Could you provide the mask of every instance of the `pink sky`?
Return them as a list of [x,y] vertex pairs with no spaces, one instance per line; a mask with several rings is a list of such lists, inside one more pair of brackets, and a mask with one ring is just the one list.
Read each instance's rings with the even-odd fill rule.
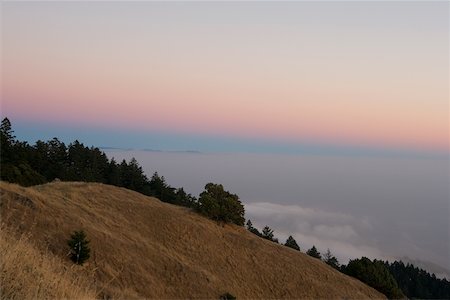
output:
[[448,151],[449,126],[448,53],[448,3],[311,3],[214,3],[198,2],[176,3],[106,3],[2,2],[2,114],[19,120],[48,121],[64,124],[87,124],[93,127],[102,127],[275,139],[293,142],[313,141],[382,147],[396,147]]

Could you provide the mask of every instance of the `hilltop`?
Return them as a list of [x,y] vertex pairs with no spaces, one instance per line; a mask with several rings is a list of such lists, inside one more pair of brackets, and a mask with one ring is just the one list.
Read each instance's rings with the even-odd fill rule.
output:
[[66,241],[74,230],[84,229],[91,242],[91,257],[88,263],[76,269],[78,275],[89,279],[89,286],[80,287],[88,290],[86,296],[96,294],[100,297],[127,298],[205,298],[218,299],[220,295],[228,292],[240,298],[385,298],[382,294],[355,279],[340,273],[319,260],[289,248],[257,237],[242,227],[228,224],[222,225],[199,215],[188,208],[172,205],[127,189],[98,183],[56,182],[26,188],[1,181],[0,186],[2,221],[8,229],[2,229],[2,235],[29,236],[29,247],[52,260],[56,268],[73,272],[74,266],[67,256]]

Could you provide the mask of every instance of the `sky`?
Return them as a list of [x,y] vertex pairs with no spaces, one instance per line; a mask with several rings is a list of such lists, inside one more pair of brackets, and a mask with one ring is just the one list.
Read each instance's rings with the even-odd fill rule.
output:
[[117,2],[6,2],[1,3],[2,46],[1,67],[1,115],[10,117],[18,136],[31,141],[56,136],[68,141],[74,136],[87,143],[112,147],[175,150],[273,152],[315,152],[378,153],[382,151],[448,156],[449,120],[449,49],[448,2]]
[[[221,183],[241,197],[248,215],[257,226],[271,225],[282,240],[291,233],[306,247],[316,244],[323,252],[329,246],[341,260],[364,255],[381,258],[404,256],[428,261],[449,268],[449,85],[449,1],[364,1],[270,1],[258,2],[182,1],[178,2],[138,1],[1,1],[1,116],[11,119],[17,138],[32,143],[57,137],[67,143],[76,140],[108,150],[107,155],[128,158],[135,154],[149,176],[157,170],[174,186],[183,186],[196,196],[209,180]],[[163,151],[122,151],[131,148]]]

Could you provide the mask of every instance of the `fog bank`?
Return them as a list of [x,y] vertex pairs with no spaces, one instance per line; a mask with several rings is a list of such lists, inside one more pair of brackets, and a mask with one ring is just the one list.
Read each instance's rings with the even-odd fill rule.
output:
[[315,244],[324,253],[328,247],[345,264],[349,258],[365,256],[376,258],[391,259],[404,256],[434,263],[450,269],[449,244],[449,184],[448,159],[428,159],[334,156],[250,154],[218,154],[107,150],[107,155],[118,160],[136,157],[149,177],[156,171],[165,176],[170,185],[184,188],[195,196],[201,192],[207,182],[221,183],[230,191],[239,195],[246,208],[246,216],[259,228],[268,225],[275,230],[275,235],[283,242],[288,235],[294,235],[303,251]]

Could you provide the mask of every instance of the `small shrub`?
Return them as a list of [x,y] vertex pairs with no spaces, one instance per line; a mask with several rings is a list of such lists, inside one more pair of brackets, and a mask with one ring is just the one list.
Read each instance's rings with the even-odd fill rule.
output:
[[236,300],[236,297],[228,292],[220,296],[220,300]]
[[79,230],[81,231],[76,231],[71,235],[71,239],[67,241],[70,248],[70,251],[71,259],[74,263],[82,265],[90,256],[89,240],[87,240],[86,235],[83,230]]

